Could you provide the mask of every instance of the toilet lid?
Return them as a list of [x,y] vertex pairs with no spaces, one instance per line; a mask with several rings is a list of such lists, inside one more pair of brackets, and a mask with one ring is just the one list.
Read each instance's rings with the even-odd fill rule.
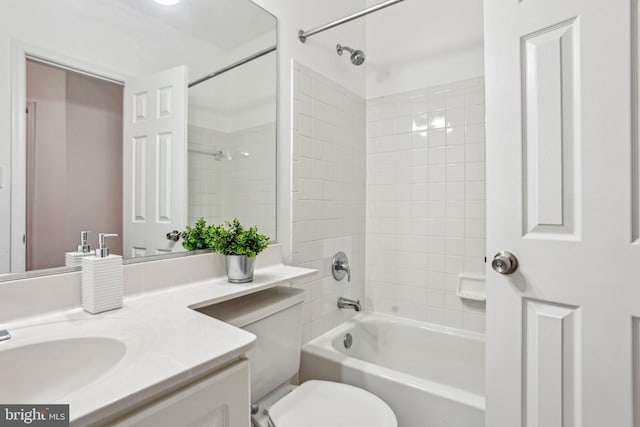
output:
[[304,383],[274,404],[269,410],[269,416],[276,427],[390,427],[397,427],[397,423],[394,413],[386,403],[368,391],[352,386],[335,382],[311,380]]

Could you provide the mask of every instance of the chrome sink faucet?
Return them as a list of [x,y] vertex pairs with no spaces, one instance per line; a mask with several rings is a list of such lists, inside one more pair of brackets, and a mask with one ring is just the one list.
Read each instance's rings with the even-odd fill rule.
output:
[[11,337],[11,336],[8,330],[4,329],[0,329],[0,342],[3,341],[9,340]]
[[341,309],[353,309],[357,312],[361,312],[361,305],[359,300],[354,300],[347,298],[343,297],[339,297],[337,301],[337,307]]

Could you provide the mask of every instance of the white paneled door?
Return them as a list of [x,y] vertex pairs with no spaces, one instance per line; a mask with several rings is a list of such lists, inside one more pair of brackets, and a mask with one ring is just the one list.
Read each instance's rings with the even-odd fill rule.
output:
[[[638,214],[639,201],[636,97],[637,5],[630,0],[485,0],[485,35],[488,229],[487,368],[487,427],[640,427],[640,248]],[[508,250],[517,256],[520,268],[510,276],[497,273],[489,267],[494,253]]]
[[179,66],[156,74],[127,81],[125,85],[124,98],[123,210],[124,214],[123,222],[124,240],[123,249],[125,257],[136,257],[182,251],[181,243],[166,239],[167,232],[184,230],[187,219],[187,112],[188,108],[187,66]]

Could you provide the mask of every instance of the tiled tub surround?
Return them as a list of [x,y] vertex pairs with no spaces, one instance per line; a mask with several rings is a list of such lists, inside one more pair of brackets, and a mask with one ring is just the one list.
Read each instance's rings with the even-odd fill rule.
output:
[[366,307],[370,310],[477,332],[484,332],[485,316],[485,303],[461,300],[455,293],[459,274],[483,276],[485,265],[485,189],[484,86],[483,77],[367,100],[367,210],[366,263],[367,268]]
[[4,344],[3,349],[30,343],[64,338],[80,329],[77,325],[83,324],[90,337],[92,332],[91,322],[95,322],[96,330],[112,324],[113,328],[107,327],[108,336],[129,335],[135,332],[125,325],[139,325],[148,331],[140,335],[139,348],[126,356],[128,364],[63,397],[65,403],[71,403],[71,421],[80,426],[93,425],[100,420],[127,412],[133,406],[139,406],[212,370],[236,360],[252,347],[255,337],[240,329],[200,314],[193,309],[287,283],[296,278],[312,274],[312,270],[282,265],[281,245],[272,245],[257,258],[254,282],[245,284],[229,284],[226,279],[223,257],[209,253],[165,260],[125,265],[125,299],[123,308],[95,315],[88,314],[80,308],[80,272],[0,283],[0,324],[12,333],[12,338]]
[[[292,220],[293,232],[292,253],[294,265],[318,269],[318,274],[294,285],[305,290],[305,300],[303,308],[303,342],[307,342],[352,316],[353,310],[341,310],[336,307],[337,297],[344,296],[364,300],[365,262],[365,219],[366,147],[365,124],[366,105],[364,99],[313,71],[294,62],[293,67],[293,123]],[[338,250],[347,253],[352,272],[352,278],[350,284],[345,280],[338,282],[331,275],[331,260]]]

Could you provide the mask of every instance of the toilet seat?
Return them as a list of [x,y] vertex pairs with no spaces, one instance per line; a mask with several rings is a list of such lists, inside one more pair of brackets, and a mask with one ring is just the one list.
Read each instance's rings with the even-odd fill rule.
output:
[[390,427],[397,427],[397,420],[391,408],[382,400],[368,391],[349,385],[327,381],[311,380],[304,383],[275,403],[269,410],[269,416],[272,423],[275,427]]

